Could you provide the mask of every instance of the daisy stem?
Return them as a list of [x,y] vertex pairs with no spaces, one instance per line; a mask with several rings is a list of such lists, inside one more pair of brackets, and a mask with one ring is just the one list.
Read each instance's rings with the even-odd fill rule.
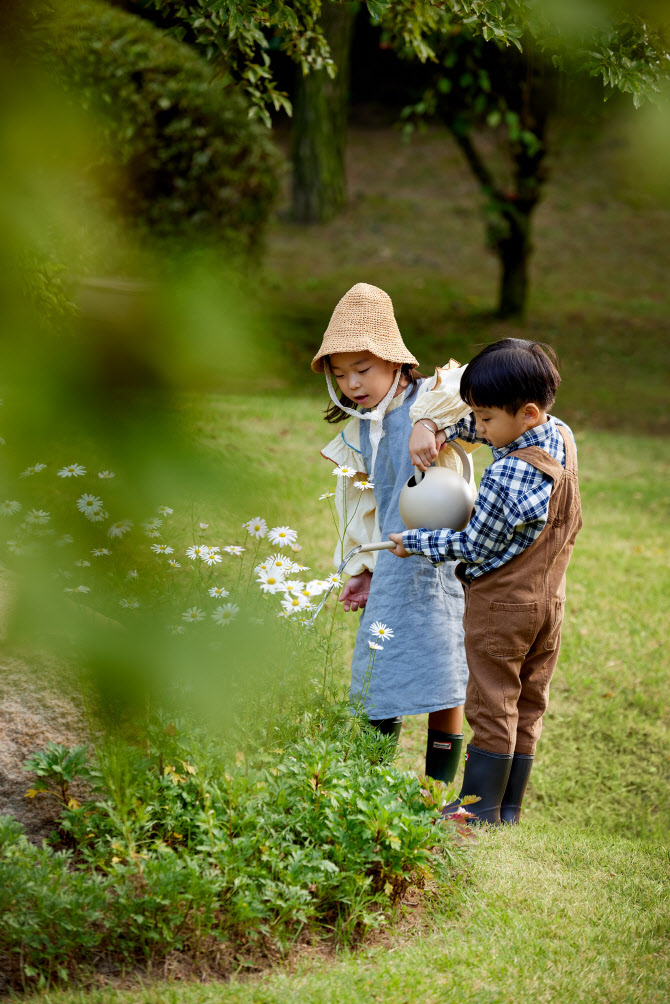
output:
[[[244,557],[240,554],[240,567],[237,581],[235,589],[238,590],[241,582],[242,574],[244,567]],[[246,555],[246,545],[249,535],[248,531],[245,531],[244,548],[244,552]]]
[[252,559],[251,566],[251,570],[247,582],[245,593],[245,603],[247,600],[249,591],[254,573],[257,558],[260,547],[261,542],[260,537],[256,543]]
[[[331,677],[332,675],[332,638],[334,627],[335,617],[337,609],[337,598],[332,609],[329,629],[326,641],[326,649],[324,661],[324,669],[322,693],[324,701],[326,697],[327,682],[329,663],[331,667]],[[338,596],[339,598],[339,589]]]

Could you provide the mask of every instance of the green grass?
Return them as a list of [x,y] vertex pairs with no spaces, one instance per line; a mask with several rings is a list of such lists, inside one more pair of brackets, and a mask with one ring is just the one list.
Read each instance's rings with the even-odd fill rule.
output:
[[[636,191],[635,178],[625,175],[617,130],[599,135],[591,145],[575,140],[553,159],[551,182],[536,217],[532,285],[527,326],[504,326],[487,313],[495,301],[496,261],[484,252],[478,192],[445,134],[433,129],[406,147],[393,132],[352,130],[349,152],[351,205],[343,215],[324,227],[300,228],[276,221],[263,271],[254,277],[284,363],[276,373],[258,378],[285,388],[265,394],[193,398],[184,402],[184,413],[211,455],[233,460],[234,482],[210,508],[229,527],[231,543],[241,540],[240,522],[255,515],[299,528],[304,548],[300,558],[316,574],[330,569],[334,544],[331,520],[317,496],[332,486],[330,467],[318,454],[334,431],[320,420],[325,400],[323,382],[308,367],[336,301],[356,281],[374,282],[390,292],[405,339],[427,371],[452,355],[466,362],[478,345],[508,333],[550,341],[560,354],[564,381],[555,410],[577,433],[584,520],[568,575],[568,596],[561,654],[521,827],[482,834],[459,892],[450,903],[436,903],[417,922],[410,906],[395,933],[338,958],[318,949],[306,950],[273,971],[208,985],[151,984],[124,992],[111,989],[43,994],[53,1004],[252,1002],[458,1002],[485,1004],[666,1002],[670,997],[668,950],[670,874],[666,847],[670,823],[666,634],[669,554],[667,412],[665,402],[668,333],[668,211]],[[400,765],[421,770],[426,718],[407,720],[401,741]],[[340,613],[339,679],[345,684],[357,619]],[[477,453],[478,471],[487,462],[488,450]]]
[[[577,429],[584,522],[570,569],[562,651],[529,792],[523,825],[514,830],[483,832],[453,901],[431,905],[418,923],[412,923],[412,907],[406,907],[397,932],[339,956],[308,949],[273,971],[202,986],[150,983],[146,990],[48,993],[42,997],[53,1004],[141,1004],[200,1004],[205,1002],[273,1004],[288,1000],[313,1003],[459,1001],[480,1004],[665,1002],[669,996],[668,949],[670,872],[666,842],[670,822],[664,603],[669,547],[666,487],[670,455],[663,441]],[[315,569],[328,568],[333,541],[329,520],[317,496],[329,486],[330,466],[318,456],[318,446],[330,433],[309,398],[212,397],[189,407],[202,437],[213,450],[235,451],[261,478],[250,510],[228,515],[233,538],[235,521],[257,513],[300,528],[304,544],[303,559]],[[399,763],[420,770],[425,717],[407,720]],[[339,667],[344,681],[357,619],[340,613],[343,643]],[[487,462],[488,450],[477,453],[478,470]]]
[[622,839],[603,839],[595,835],[539,822],[516,829],[484,833],[456,911],[448,907],[414,932],[406,927],[402,938],[338,957],[305,958],[287,971],[276,971],[258,979],[234,979],[229,985],[153,985],[127,993],[104,991],[44,995],[49,1004],[236,1004],[357,1004],[362,1001],[410,1003],[418,1001],[476,1004],[596,1004],[664,1004],[668,994],[667,889],[662,877],[667,874],[667,852],[652,852]]

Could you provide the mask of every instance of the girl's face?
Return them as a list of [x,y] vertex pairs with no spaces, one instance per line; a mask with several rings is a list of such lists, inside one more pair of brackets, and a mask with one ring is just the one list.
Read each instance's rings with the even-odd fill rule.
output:
[[[345,396],[362,407],[369,409],[376,407],[388,393],[394,381],[398,365],[382,359],[367,351],[357,352],[336,353],[330,356],[330,367],[340,390]],[[400,381],[398,391],[402,390]]]

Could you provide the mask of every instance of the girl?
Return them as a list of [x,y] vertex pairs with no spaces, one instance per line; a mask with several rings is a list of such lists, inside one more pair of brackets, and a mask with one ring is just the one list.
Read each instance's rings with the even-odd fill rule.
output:
[[[429,448],[407,450],[414,421],[431,418],[452,424],[470,412],[458,394],[462,370],[454,360],[427,380],[416,371],[417,362],[402,341],[389,295],[375,286],[358,282],[337,304],[318,352],[312,362],[312,370],[324,373],[332,402],[325,416],[333,424],[352,417],[340,434],[323,449],[322,455],[333,463],[357,473],[343,490],[344,477],[338,478],[336,500],[342,539],[335,556],[336,566],[353,546],[384,539],[401,524],[398,509],[399,492],[413,473],[412,460],[424,470],[437,454],[434,435],[425,438]],[[435,567],[415,556],[401,563],[388,551],[357,554],[346,567],[351,575],[340,597],[346,611],[362,610],[352,664],[351,702],[362,707],[373,725],[386,735],[399,737],[403,715],[428,713],[428,733],[425,774],[443,782],[453,781],[459,762],[463,738],[462,726],[467,667],[463,644],[463,591],[454,574],[455,561]],[[370,656],[371,626],[375,621],[386,625],[394,634],[376,654],[372,679],[366,679]],[[445,448],[436,462],[462,472],[460,461],[455,452]],[[431,406],[417,405],[425,391],[439,387],[441,393],[429,396]],[[373,489],[358,493],[355,482],[369,481]],[[341,393],[335,397],[333,377]],[[477,445],[461,443],[470,451]]]

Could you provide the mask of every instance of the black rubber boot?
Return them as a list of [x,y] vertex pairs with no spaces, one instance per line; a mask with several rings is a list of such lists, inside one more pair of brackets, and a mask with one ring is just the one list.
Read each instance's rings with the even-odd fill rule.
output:
[[500,815],[502,823],[519,824],[522,803],[534,759],[533,755],[514,753],[512,765],[500,809]]
[[427,738],[427,746],[425,764],[425,774],[433,779],[446,783],[453,781],[459,766],[463,742],[463,734],[452,734],[429,728]]
[[500,806],[506,787],[513,760],[513,754],[500,754],[482,750],[468,743],[464,775],[459,800],[442,808],[442,815],[449,816],[458,810],[461,801],[466,795],[479,796],[479,801],[463,807],[475,815],[478,821],[496,825],[501,823]]
[[383,735],[388,736],[394,736],[396,745],[400,736],[403,720],[401,716],[379,720],[370,720],[369,724]]

